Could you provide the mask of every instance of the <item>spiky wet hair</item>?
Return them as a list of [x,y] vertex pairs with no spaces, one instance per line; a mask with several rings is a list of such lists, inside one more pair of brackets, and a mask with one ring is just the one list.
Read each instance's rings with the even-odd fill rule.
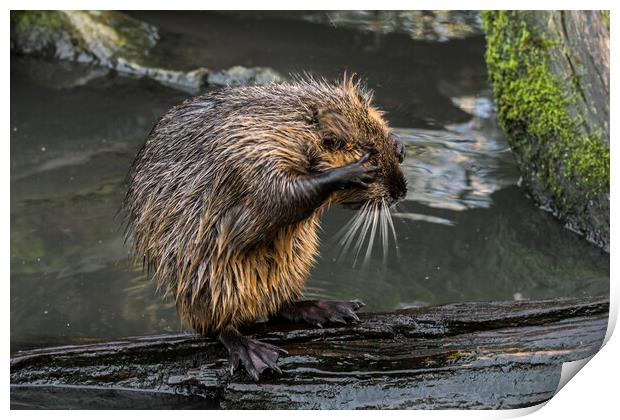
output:
[[[127,215],[128,239],[133,243],[134,253],[151,270],[159,288],[175,298],[181,320],[203,334],[263,318],[277,311],[282,304],[299,298],[317,251],[318,215],[331,204],[384,199],[394,188],[394,183],[405,186],[389,137],[389,130],[379,111],[372,106],[372,93],[352,77],[345,76],[337,84],[303,75],[294,77],[291,82],[250,87],[229,87],[187,100],[166,112],[156,123],[136,158],[129,174],[129,187],[123,205]],[[380,180],[366,190],[339,191],[316,207],[301,205],[306,186],[300,179],[354,162],[369,151],[380,170]]]

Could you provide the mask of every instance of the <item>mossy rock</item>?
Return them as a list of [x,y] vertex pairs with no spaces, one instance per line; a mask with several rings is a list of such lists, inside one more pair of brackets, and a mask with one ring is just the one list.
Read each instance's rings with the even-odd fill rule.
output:
[[282,81],[284,78],[272,69],[265,67],[256,67],[248,68],[237,66],[215,72],[203,67],[188,71],[184,71],[153,66],[147,58],[159,38],[157,29],[152,25],[133,19],[122,13],[110,11],[11,11],[11,52],[15,54],[24,54],[88,63],[116,71],[120,74],[153,79],[167,86],[182,90],[195,95],[209,86],[250,85],[258,85]]
[[569,12],[487,11],[482,14],[487,41],[486,60],[497,107],[498,118],[519,161],[524,185],[538,203],[555,214],[572,229],[583,234],[590,241],[609,251],[609,185],[610,179],[609,156],[609,31],[602,12]]
[[155,44],[158,38],[157,30],[153,26],[133,19],[121,13],[112,11],[11,11],[11,52],[21,54],[32,54],[46,57],[73,60],[83,62],[92,62],[113,68],[120,57],[126,60],[139,61]]

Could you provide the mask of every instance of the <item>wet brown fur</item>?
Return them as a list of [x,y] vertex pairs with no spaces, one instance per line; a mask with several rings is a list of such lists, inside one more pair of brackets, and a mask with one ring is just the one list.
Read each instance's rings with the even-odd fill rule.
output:
[[[254,87],[230,88],[189,99],[168,111],[155,125],[132,167],[124,206],[135,253],[152,271],[159,288],[174,298],[181,321],[204,335],[219,332],[227,325],[236,326],[265,318],[277,312],[283,304],[299,299],[317,253],[319,215],[331,204],[378,200],[389,196],[389,179],[404,182],[389,139],[389,130],[379,111],[371,105],[371,95],[346,75],[341,82],[334,84],[306,77],[288,83]],[[368,151],[373,152],[372,163],[380,167],[377,181],[367,189],[339,190],[318,206],[305,208],[303,179],[326,170],[355,162]]]

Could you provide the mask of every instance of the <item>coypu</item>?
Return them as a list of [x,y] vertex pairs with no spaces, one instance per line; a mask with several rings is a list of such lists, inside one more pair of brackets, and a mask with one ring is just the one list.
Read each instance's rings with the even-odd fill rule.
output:
[[334,84],[309,77],[296,78],[293,82],[252,87],[231,87],[189,99],[169,110],[155,124],[134,162],[129,174],[129,187],[123,205],[127,215],[128,237],[132,237],[135,254],[153,274],[159,287],[174,298],[181,321],[203,335],[216,334],[229,353],[231,372],[236,369],[240,361],[255,381],[266,368],[279,373],[276,362],[284,350],[240,335],[237,327],[273,316],[295,321],[304,321],[320,327],[323,323],[360,321],[354,311],[364,305],[358,301],[298,301],[317,252],[317,230],[320,215],[331,205],[338,203],[355,208],[374,200],[392,205],[406,193],[406,183],[399,164],[404,158],[404,147],[390,131],[380,112],[371,104],[372,94],[346,74],[342,81]]

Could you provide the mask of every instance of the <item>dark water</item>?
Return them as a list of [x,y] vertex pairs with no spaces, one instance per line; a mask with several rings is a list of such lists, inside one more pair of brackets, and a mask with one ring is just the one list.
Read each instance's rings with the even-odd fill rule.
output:
[[[269,66],[283,74],[306,71],[329,77],[340,76],[345,69],[362,75],[376,92],[376,101],[407,145],[408,157],[404,165],[410,188],[406,201],[393,210],[399,256],[392,241],[385,266],[378,245],[367,267],[354,266],[352,254],[339,261],[339,247],[329,240],[355,213],[337,208],[328,213],[323,224],[321,256],[306,287],[308,296],[364,299],[368,311],[388,311],[397,308],[470,300],[523,299],[608,294],[610,257],[561,227],[551,216],[537,209],[517,186],[518,176],[513,156],[495,122],[483,58],[484,43],[476,14],[407,15],[397,24],[384,16],[323,14],[237,14],[140,12],[133,15],[161,27],[163,38],[151,57],[154,63],[182,69],[204,66],[217,69],[238,65]],[[116,215],[125,187],[124,178],[134,155],[156,118],[187,95],[147,80],[132,79],[73,64],[11,57],[11,349],[180,330],[173,304],[162,302],[142,273],[129,264]]]

